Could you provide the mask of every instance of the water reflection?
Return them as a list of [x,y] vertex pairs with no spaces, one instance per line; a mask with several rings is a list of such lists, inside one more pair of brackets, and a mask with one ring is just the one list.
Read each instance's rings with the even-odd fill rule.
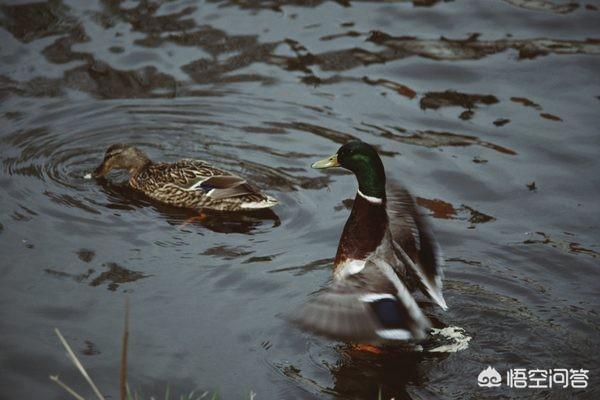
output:
[[[142,2],[131,8],[122,7],[121,2],[103,2],[102,11],[94,11],[94,20],[118,39],[124,35],[115,28],[126,22],[134,32],[145,34],[144,38],[133,40],[133,44],[149,50],[140,53],[140,57],[163,63],[162,57],[151,56],[152,51],[166,44],[199,49],[207,56],[180,65],[181,70],[197,84],[256,82],[275,85],[277,79],[268,75],[243,72],[250,64],[261,63],[276,66],[291,72],[300,71],[305,74],[301,81],[310,85],[340,83],[351,80],[392,87],[412,99],[416,92],[403,84],[384,79],[335,76],[326,78],[316,75],[313,69],[318,66],[319,70],[340,72],[375,64],[381,64],[415,56],[439,60],[477,60],[510,50],[518,51],[518,59],[530,59],[551,54],[565,55],[574,54],[600,55],[598,40],[564,40],[551,38],[480,40],[478,32],[464,39],[424,39],[412,36],[395,36],[379,30],[364,32],[353,31],[340,35],[327,36],[320,38],[327,41],[349,37],[359,42],[370,42],[386,48],[378,51],[368,50],[359,46],[314,54],[299,42],[292,39],[261,43],[257,35],[233,35],[210,25],[198,25],[195,18],[201,10],[196,7],[186,7],[176,12],[158,14],[160,6]],[[1,8],[8,18],[2,25],[16,38],[26,44],[35,40],[56,35],[64,35],[43,49],[42,53],[50,63],[63,64],[79,61],[82,65],[66,70],[60,79],[37,77],[27,81],[16,81],[3,75],[3,92],[29,96],[61,96],[67,88],[80,90],[104,98],[176,97],[194,95],[220,95],[213,91],[193,87],[186,82],[153,66],[130,70],[117,69],[91,53],[71,50],[73,46],[90,43],[92,39],[66,6],[59,1],[17,5],[5,5]],[[572,5],[563,6],[545,2],[505,0],[520,7],[566,13],[573,11]],[[269,4],[242,2],[238,6],[279,10],[286,2]],[[280,46],[288,46],[295,56],[281,56]],[[123,53],[123,47],[111,46],[111,53]],[[433,6],[435,2],[414,2],[417,6]],[[291,4],[315,7],[322,2]],[[427,94],[420,105],[430,103]]]
[[[403,351],[390,352],[379,357],[360,354],[350,349],[344,349],[345,357],[330,368],[333,382],[333,389],[336,394],[345,398],[361,399],[378,398],[380,392],[382,398],[411,399],[410,386],[427,386],[427,378],[422,368],[429,363],[425,362],[423,355],[415,352]],[[377,364],[377,368],[373,368],[373,363]]]
[[[279,364],[270,366],[275,370],[289,379],[303,392],[303,396],[311,395],[317,398],[329,395],[335,398],[354,399],[375,399],[379,398],[388,399],[412,399],[415,395],[415,388],[427,388],[429,383],[428,370],[437,368],[448,357],[448,353],[428,353],[415,350],[413,345],[386,349],[383,353],[377,355],[357,349],[349,345],[339,345],[329,349],[320,347],[316,348],[310,348],[308,352],[313,368],[302,365],[286,364]],[[431,391],[424,392],[432,395]],[[319,372],[314,372],[315,367]]]

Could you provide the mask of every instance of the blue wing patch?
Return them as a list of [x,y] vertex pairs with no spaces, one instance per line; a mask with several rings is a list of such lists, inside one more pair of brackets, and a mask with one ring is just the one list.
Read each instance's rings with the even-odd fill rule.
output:
[[397,299],[384,298],[384,299],[377,300],[368,303],[379,321],[382,327],[386,329],[407,329],[407,321],[410,321],[410,317],[404,308]]
[[205,192],[207,192],[211,190],[216,188],[217,187],[209,183],[202,182],[199,187],[201,189]]

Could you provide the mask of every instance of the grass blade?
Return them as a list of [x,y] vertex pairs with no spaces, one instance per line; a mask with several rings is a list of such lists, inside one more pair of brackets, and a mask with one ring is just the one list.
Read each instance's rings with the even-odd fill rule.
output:
[[127,355],[128,345],[129,327],[128,329],[129,321],[129,297],[126,297],[125,304],[124,328],[123,332],[122,343],[121,362],[120,367],[120,400],[126,400],[127,396],[127,388],[126,384],[127,372]]
[[105,400],[104,396],[100,392],[77,357],[74,353],[69,345],[58,329],[59,328],[55,328],[55,332],[59,338],[62,344],[65,348],[70,359],[82,375],[86,380],[95,393],[99,400]]
[[59,379],[58,375],[50,375],[49,378],[59,386],[62,388],[78,400],[86,400],[66,384]]

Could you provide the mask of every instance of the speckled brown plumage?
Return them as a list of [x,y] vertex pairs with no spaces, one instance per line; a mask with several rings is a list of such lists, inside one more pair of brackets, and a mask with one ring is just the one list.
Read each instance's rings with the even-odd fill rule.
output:
[[199,210],[208,209],[223,211],[239,211],[272,207],[278,203],[275,199],[263,193],[240,177],[229,172],[213,166],[201,160],[184,159],[174,163],[153,163],[141,150],[125,145],[112,145],[107,151],[103,162],[94,173],[94,177],[101,177],[113,169],[126,169],[130,171],[129,185],[133,188],[142,192],[149,197],[157,201],[174,206]]

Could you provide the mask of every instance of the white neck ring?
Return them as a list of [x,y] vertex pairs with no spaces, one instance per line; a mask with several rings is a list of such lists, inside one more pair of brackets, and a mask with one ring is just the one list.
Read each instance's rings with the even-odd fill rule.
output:
[[359,190],[357,190],[357,192],[358,194],[369,202],[375,204],[382,204],[383,202],[384,201],[380,198],[372,196],[368,196],[364,194]]

